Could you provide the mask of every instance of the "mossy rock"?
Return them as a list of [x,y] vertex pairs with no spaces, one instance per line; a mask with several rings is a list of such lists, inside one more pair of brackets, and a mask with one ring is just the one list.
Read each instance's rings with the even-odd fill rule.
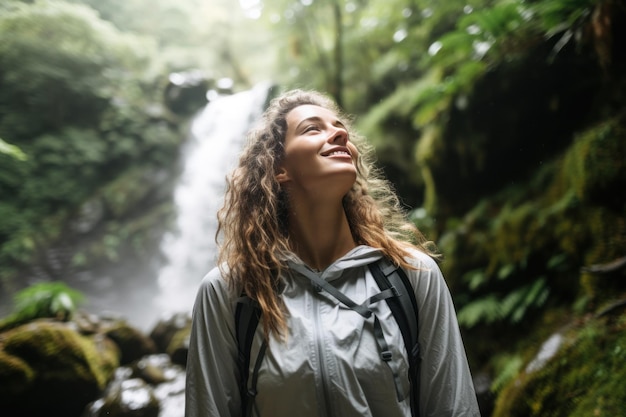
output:
[[[609,263],[626,255],[626,202],[623,197],[626,184],[626,119],[617,117],[579,132],[572,145],[560,155],[542,164],[528,183],[512,185],[481,201],[452,229],[442,236],[439,245],[446,258],[442,268],[458,304],[461,318],[465,305],[477,300],[485,300],[483,312],[475,321],[490,325],[498,321],[514,325],[532,319],[531,315],[545,314],[545,306],[570,306],[582,299],[593,306],[626,290],[625,271],[621,270],[609,275],[594,275],[580,271],[593,265]],[[525,287],[534,283],[538,289],[536,302],[528,302],[521,314],[510,314],[503,304],[506,299],[522,293]],[[486,308],[491,306],[495,314],[490,315]]]
[[130,325],[124,320],[120,320],[107,324],[103,333],[117,345],[121,352],[120,365],[126,365],[138,360],[144,356],[156,353],[157,349],[154,341],[137,329]]
[[84,337],[64,323],[45,321],[36,321],[13,329],[0,335],[0,389],[3,414],[14,417],[61,416],[78,416],[89,402],[94,400],[104,388],[118,365],[118,353],[116,347],[91,337]]
[[622,310],[618,315],[591,319],[585,323],[563,333],[564,342],[555,355],[540,369],[533,371],[523,371],[499,392],[493,417],[562,417],[615,416],[622,415],[626,407],[626,392],[623,385],[626,375],[626,313]]
[[188,313],[175,313],[161,319],[156,325],[150,334],[151,338],[155,343],[159,352],[164,352],[169,355],[173,363],[184,366],[186,365],[187,355],[189,343],[189,338],[191,330],[191,315]]
[[170,356],[173,363],[183,366],[186,366],[188,353],[190,336],[191,332],[191,326],[181,329],[174,334],[169,345],[167,349],[167,354]]
[[18,357],[10,355],[0,349],[0,404],[6,404],[13,396],[22,394],[33,382],[35,374],[33,370],[25,361]]

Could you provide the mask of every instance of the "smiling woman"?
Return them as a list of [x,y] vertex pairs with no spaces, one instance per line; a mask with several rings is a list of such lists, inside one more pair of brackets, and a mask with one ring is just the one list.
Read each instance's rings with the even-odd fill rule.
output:
[[[196,297],[187,366],[186,417],[225,416],[338,416],[344,417],[479,416],[475,394],[449,291],[423,235],[408,221],[388,183],[375,175],[366,145],[355,137],[348,119],[330,99],[320,93],[294,90],[273,100],[257,127],[251,131],[237,168],[230,175],[223,208],[217,213],[221,235],[220,264],[205,277]],[[241,327],[252,307],[257,306],[262,325]],[[414,300],[413,310],[392,311],[400,300]],[[380,282],[393,276],[405,277],[384,289]],[[418,343],[408,348],[407,321]],[[249,349],[242,346],[247,339],[250,343]],[[427,365],[419,371],[419,361]]]
[[349,140],[349,136],[346,126],[337,117],[334,112],[319,106],[311,105],[301,105],[287,114],[287,129],[285,141],[285,154],[276,178],[284,190],[288,192],[292,204],[296,204],[295,199],[303,199],[297,205],[326,204],[330,201],[341,202],[341,198],[349,191],[356,179],[356,161],[358,152],[355,146]]

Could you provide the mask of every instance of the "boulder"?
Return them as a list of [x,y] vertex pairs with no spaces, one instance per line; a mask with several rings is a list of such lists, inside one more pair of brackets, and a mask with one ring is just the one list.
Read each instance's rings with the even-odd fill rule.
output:
[[119,364],[119,352],[117,347],[103,337],[81,335],[65,323],[43,320],[38,320],[12,329],[0,334],[0,414],[13,417],[66,416],[78,416],[89,402],[93,401],[105,387]]
[[167,354],[148,355],[129,366],[117,368],[114,379],[109,385],[102,397],[90,404],[82,417],[183,417],[184,408],[185,370],[180,366],[173,364]]
[[182,366],[186,365],[187,354],[188,350],[191,325],[191,317],[189,313],[175,313],[164,317],[156,324],[150,334],[151,338],[155,343],[159,352],[168,354],[174,363]]
[[206,95],[212,83],[205,73],[199,70],[189,70],[191,71],[177,72],[169,75],[168,83],[165,89],[164,98],[166,107],[176,115],[186,116],[192,114],[206,105],[207,101]]
[[121,354],[120,361],[120,365],[126,365],[140,359],[144,356],[156,353],[157,351],[154,341],[139,330],[130,325],[124,319],[120,319],[109,322],[103,322],[102,327],[102,332],[116,344],[120,350]]
[[160,406],[152,388],[144,381],[138,378],[132,379],[123,379],[112,384],[105,397],[91,404],[83,415],[84,417],[159,417]]

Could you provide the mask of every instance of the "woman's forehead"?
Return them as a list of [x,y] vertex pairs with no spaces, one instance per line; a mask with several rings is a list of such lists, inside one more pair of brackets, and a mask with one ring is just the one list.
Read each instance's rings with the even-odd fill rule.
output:
[[304,120],[311,119],[320,119],[334,122],[340,120],[337,114],[331,110],[317,105],[309,104],[305,104],[296,107],[287,114],[286,119],[288,126],[293,128],[299,123]]

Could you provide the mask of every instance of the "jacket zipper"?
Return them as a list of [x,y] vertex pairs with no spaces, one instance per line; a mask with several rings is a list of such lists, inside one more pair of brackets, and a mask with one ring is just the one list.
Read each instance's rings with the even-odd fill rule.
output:
[[330,395],[327,389],[328,385],[327,383],[328,379],[324,357],[324,336],[320,322],[321,316],[319,311],[319,307],[321,303],[317,296],[313,295],[313,311],[315,334],[315,344],[317,352],[319,371],[321,382],[321,387],[320,394],[322,397],[320,399],[323,405],[323,409],[326,417],[332,417],[332,414],[328,400]]

